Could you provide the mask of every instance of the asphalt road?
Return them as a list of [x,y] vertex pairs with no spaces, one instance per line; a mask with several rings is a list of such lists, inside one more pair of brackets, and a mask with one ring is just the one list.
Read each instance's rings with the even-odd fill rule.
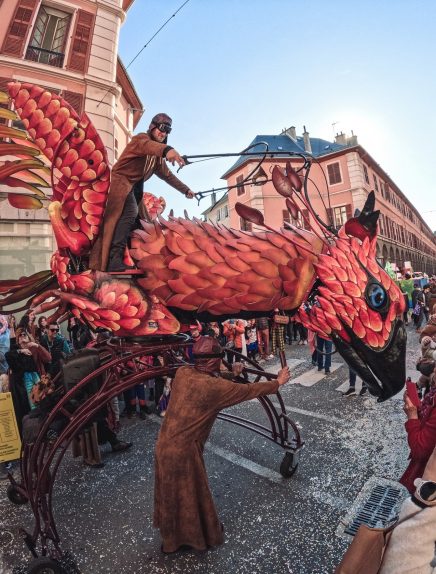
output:
[[[160,424],[160,418],[153,415],[144,420],[125,421],[119,437],[134,442],[132,449],[123,454],[111,454],[107,449],[104,456],[105,467],[100,470],[84,467],[68,453],[63,461],[56,484],[54,504],[55,516],[63,548],[72,551],[83,574],[171,574],[175,573],[222,574],[229,572],[240,574],[331,574],[351,539],[343,533],[344,525],[376,484],[397,480],[408,463],[401,395],[379,405],[372,396],[343,398],[340,391],[347,388],[348,370],[338,356],[334,355],[334,371],[327,377],[312,367],[307,346],[291,345],[285,349],[291,366],[293,382],[284,387],[282,394],[290,416],[297,422],[305,442],[298,469],[291,479],[283,479],[278,471],[284,452],[275,444],[253,433],[223,421],[217,421],[206,448],[205,457],[211,487],[221,519],[225,526],[226,539],[224,546],[202,554],[189,553],[164,556],[160,551],[159,533],[152,528],[153,481],[153,451]],[[31,557],[18,533],[19,526],[32,527],[32,516],[27,506],[14,506],[6,499],[4,481],[0,486],[0,574],[11,574],[13,566],[27,563]],[[257,400],[232,408],[232,413],[266,425],[266,417]],[[411,375],[418,350],[417,336],[410,328],[407,361]],[[269,369],[279,369],[278,361],[270,361]]]

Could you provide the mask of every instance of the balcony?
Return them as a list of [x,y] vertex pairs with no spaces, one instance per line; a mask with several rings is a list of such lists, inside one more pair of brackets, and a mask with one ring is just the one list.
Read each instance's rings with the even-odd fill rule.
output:
[[62,68],[64,60],[65,54],[29,45],[27,49],[25,59],[28,60],[41,63],[60,68]]

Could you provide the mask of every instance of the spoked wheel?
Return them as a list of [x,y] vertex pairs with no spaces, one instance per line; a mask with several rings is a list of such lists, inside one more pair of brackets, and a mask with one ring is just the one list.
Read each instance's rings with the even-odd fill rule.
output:
[[7,491],[7,496],[8,498],[13,504],[18,505],[22,505],[27,503],[28,502],[28,498],[22,493],[20,489],[15,486],[15,485],[12,484],[8,486]]
[[59,562],[46,556],[47,557],[40,557],[33,560],[28,567],[27,574],[67,574],[67,572],[59,563]]
[[294,453],[286,452],[280,466],[280,474],[285,478],[289,478],[293,476],[298,467],[298,461]]

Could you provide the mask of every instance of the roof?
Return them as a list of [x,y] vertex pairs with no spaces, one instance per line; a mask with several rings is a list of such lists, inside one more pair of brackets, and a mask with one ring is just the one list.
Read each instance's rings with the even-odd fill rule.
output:
[[132,4],[133,4],[134,0],[123,0],[122,7],[124,11],[128,11]]
[[133,126],[136,127],[144,111],[142,103],[136,91],[132,81],[128,73],[119,56],[118,55],[117,60],[116,81],[121,87],[123,95],[130,105],[133,112]]
[[[261,157],[266,147],[260,144],[264,142],[268,144],[268,152],[274,152],[307,153],[304,149],[304,141],[302,136],[297,136],[296,141],[284,133],[280,135],[257,135],[251,143],[249,147],[259,144],[255,149],[248,150],[254,152],[259,151],[259,156],[251,156],[254,157]],[[348,148],[348,146],[335,143],[319,138],[309,138],[312,151],[310,155],[313,157],[318,157],[340,151]],[[236,162],[223,174],[222,179],[224,179],[236,168],[250,159],[245,156],[240,156]]]

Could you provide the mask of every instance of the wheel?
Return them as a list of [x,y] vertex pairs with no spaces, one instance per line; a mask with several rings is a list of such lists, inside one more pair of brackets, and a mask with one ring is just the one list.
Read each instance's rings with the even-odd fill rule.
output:
[[66,570],[55,560],[46,556],[34,559],[29,565],[27,570],[27,574],[66,574]]
[[294,462],[295,458],[292,452],[286,452],[280,466],[280,473],[283,477],[288,478],[292,477],[298,467],[298,462]]
[[26,504],[28,502],[28,498],[14,485],[12,484],[8,486],[7,491],[7,496],[8,498],[13,504],[20,505]]

